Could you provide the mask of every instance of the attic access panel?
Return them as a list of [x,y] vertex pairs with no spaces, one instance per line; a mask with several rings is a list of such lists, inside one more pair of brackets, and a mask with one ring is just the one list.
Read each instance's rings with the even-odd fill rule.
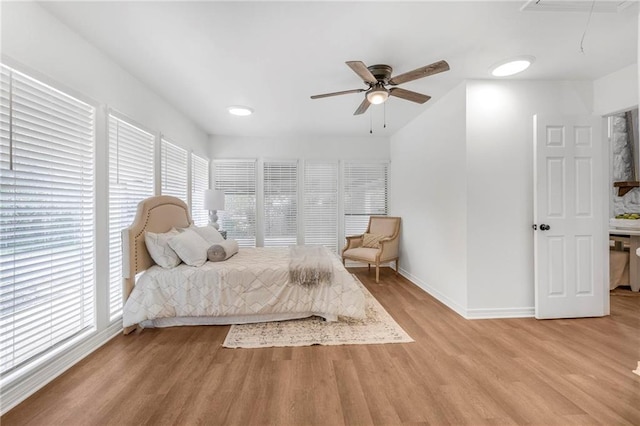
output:
[[524,12],[582,12],[589,13],[593,7],[593,13],[619,13],[634,3],[630,0],[606,1],[595,1],[595,5],[593,1],[558,0],[529,0],[519,9]]

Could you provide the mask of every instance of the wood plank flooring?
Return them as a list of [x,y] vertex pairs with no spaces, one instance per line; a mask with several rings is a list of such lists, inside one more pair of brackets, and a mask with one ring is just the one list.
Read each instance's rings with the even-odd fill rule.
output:
[[403,328],[415,339],[415,343],[399,344],[250,349],[227,349],[220,347],[229,327],[217,326],[146,330],[139,334],[119,336],[1,418],[2,425],[162,425],[222,424],[237,425],[449,424],[640,425],[640,377],[631,373],[640,359],[640,297],[611,297],[612,315],[606,318],[537,321],[533,319],[465,320],[406,280],[384,267],[379,285],[365,269],[354,270],[360,279]]

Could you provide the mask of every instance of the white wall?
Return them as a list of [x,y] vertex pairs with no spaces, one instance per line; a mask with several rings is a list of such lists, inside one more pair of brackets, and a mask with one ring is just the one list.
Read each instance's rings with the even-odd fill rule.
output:
[[638,82],[640,77],[637,64],[633,64],[622,69],[600,78],[593,82],[594,102],[593,113],[597,115],[607,115],[632,109],[638,106],[639,92],[639,86]]
[[590,114],[589,94],[584,92],[586,86],[572,82],[523,81],[469,81],[467,85],[467,207],[468,317],[533,315],[534,301],[533,234],[531,227],[533,221],[533,115],[538,113],[551,114]]
[[225,136],[211,136],[211,158],[254,158],[277,159],[320,159],[327,160],[350,159],[362,159],[389,160],[389,138],[372,135],[359,137],[326,137],[322,138],[309,136],[301,136],[295,137],[291,136],[258,138]]
[[463,315],[467,305],[467,283],[466,274],[467,264],[466,241],[467,228],[466,219],[467,210],[466,201],[467,182],[466,178],[465,127],[465,85],[461,84],[431,105],[426,111],[394,135],[391,139],[391,214],[403,217],[400,247],[400,266],[403,274],[455,310]]
[[183,146],[193,149],[197,154],[204,155],[208,154],[208,138],[206,133],[191,121],[100,51],[91,45],[34,2],[2,2],[1,24],[2,29],[1,48],[3,59],[9,65],[16,65],[26,71],[31,71],[58,87],[62,85],[100,104],[108,106],[126,115],[151,130],[160,131],[170,139]]
[[593,99],[590,82],[498,81],[467,81],[433,104],[430,108],[391,138],[391,214],[402,216],[401,269],[403,274],[462,315],[471,318],[489,317],[532,316],[534,311],[533,232],[533,115],[537,113],[554,114],[591,114]]

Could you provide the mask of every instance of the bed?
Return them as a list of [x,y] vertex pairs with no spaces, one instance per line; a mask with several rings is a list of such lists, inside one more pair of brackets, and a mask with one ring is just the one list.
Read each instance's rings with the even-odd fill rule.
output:
[[186,228],[193,225],[187,205],[176,197],[158,196],[145,199],[139,204],[133,224],[122,232],[124,295],[123,323],[125,335],[137,328],[198,325],[235,324],[296,319],[317,315],[333,322],[341,317],[364,318],[364,295],[352,275],[346,270],[337,256],[325,249],[332,269],[331,280],[320,281],[313,285],[305,285],[292,281],[290,271],[292,248],[242,248],[233,256],[222,262],[207,262],[200,268],[183,264],[168,269],[156,265],[146,249],[145,232],[164,233],[174,228]]

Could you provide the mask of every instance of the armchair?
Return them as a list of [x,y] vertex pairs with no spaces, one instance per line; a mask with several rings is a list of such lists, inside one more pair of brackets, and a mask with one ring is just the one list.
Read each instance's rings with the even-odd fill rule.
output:
[[376,283],[379,283],[379,267],[381,263],[395,261],[395,271],[397,276],[399,265],[398,252],[401,217],[377,216],[371,216],[365,234],[346,237],[347,243],[342,252],[343,265],[346,259],[367,263],[370,271],[372,263],[376,266]]

